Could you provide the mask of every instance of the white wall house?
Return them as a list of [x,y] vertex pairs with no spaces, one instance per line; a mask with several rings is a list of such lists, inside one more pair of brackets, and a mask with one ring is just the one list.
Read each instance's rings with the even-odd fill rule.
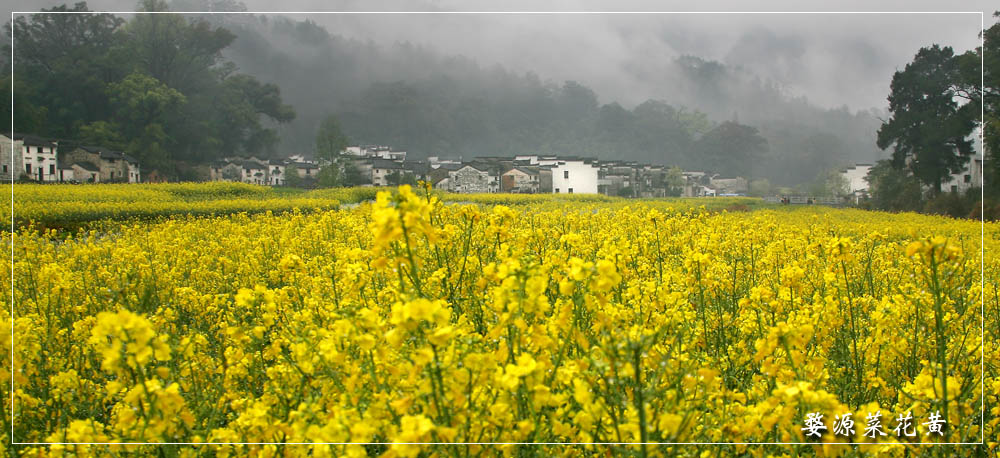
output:
[[35,136],[15,133],[11,137],[1,136],[3,163],[0,169],[3,173],[4,180],[17,179],[23,175],[34,181],[53,182],[59,181],[57,154],[57,143]]
[[[553,193],[584,194],[594,194],[598,193],[598,167],[594,165],[592,161],[588,160],[562,160],[552,165],[552,183]],[[545,162],[540,160],[539,163]]]
[[951,175],[949,180],[943,182],[941,192],[956,192],[963,193],[971,188],[978,188],[982,187],[983,181],[983,159],[981,155],[976,155],[970,159],[966,166],[966,169],[962,172]]
[[869,189],[869,184],[866,179],[867,176],[872,167],[872,164],[862,164],[858,163],[841,170],[841,174],[848,184],[848,193],[867,192]]
[[7,182],[18,179],[24,170],[22,150],[23,150],[23,141],[13,141],[10,137],[0,135],[0,180]]
[[281,161],[272,160],[268,162],[268,171],[267,176],[268,184],[272,186],[283,186],[285,183],[285,164]]
[[260,185],[267,185],[267,165],[253,160],[247,160],[243,162],[243,166],[241,170],[241,182]]

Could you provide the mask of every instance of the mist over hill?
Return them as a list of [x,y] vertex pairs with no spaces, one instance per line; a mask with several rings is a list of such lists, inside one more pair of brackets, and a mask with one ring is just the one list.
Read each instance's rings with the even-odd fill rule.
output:
[[805,98],[788,95],[777,83],[759,77],[741,66],[732,66],[694,56],[683,56],[651,66],[634,66],[638,78],[659,78],[672,96],[668,99],[652,99],[632,106],[611,102],[599,104],[601,97],[588,87],[583,74],[578,81],[554,81],[531,72],[518,74],[496,64],[478,61],[474,56],[445,55],[434,50],[404,42],[389,46],[342,37],[309,20],[276,15],[199,15],[232,31],[238,37],[223,53],[244,72],[279,86],[285,102],[295,107],[297,118],[280,129],[280,154],[312,153],[317,126],[329,113],[338,116],[348,137],[355,143],[387,144],[408,151],[412,157],[505,155],[532,152],[582,155],[680,166],[691,170],[710,167],[697,141],[709,130],[727,120],[755,127],[770,145],[762,160],[752,164],[752,170],[737,172],[770,179],[773,183],[791,185],[809,181],[826,170],[859,161],[872,162],[882,156],[875,146],[875,133],[884,114],[873,110],[826,109],[813,105]]

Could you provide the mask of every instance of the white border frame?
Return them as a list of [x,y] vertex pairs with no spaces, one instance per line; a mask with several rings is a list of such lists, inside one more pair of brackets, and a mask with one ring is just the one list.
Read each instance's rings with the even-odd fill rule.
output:
[[884,442],[610,442],[595,443],[575,442],[247,442],[14,442],[14,382],[13,361],[16,336],[14,332],[14,240],[16,236],[14,224],[14,90],[14,35],[13,30],[15,15],[54,14],[202,14],[257,15],[292,14],[391,15],[485,15],[491,14],[510,15],[686,15],[702,14],[711,15],[751,15],[772,14],[781,15],[814,14],[874,15],[891,14],[978,14],[980,18],[981,91],[985,93],[985,12],[981,11],[701,11],[239,11],[235,12],[201,11],[162,11],[148,12],[126,11],[11,11],[11,18],[11,186],[11,338],[11,445],[100,445],[115,446],[138,445],[324,445],[573,445],[673,445],[847,445],[880,446],[904,445],[917,446],[965,445],[985,445],[985,331],[985,238],[984,199],[986,154],[985,145],[985,103],[981,103],[981,111],[979,139],[984,165],[981,172],[981,239],[980,262],[981,283],[980,287],[981,323],[980,351],[981,355],[980,406],[980,442]]

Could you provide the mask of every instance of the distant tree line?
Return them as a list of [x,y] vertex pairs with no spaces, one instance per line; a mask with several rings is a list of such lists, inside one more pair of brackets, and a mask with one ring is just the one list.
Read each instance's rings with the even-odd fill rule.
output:
[[[157,170],[170,178],[195,178],[185,164],[201,163],[232,155],[270,155],[279,141],[275,125],[295,119],[294,109],[282,101],[279,88],[242,73],[222,57],[222,51],[235,40],[234,33],[201,20],[170,14],[137,14],[127,21],[112,14],[38,14],[18,17],[6,24],[6,34],[15,41],[14,81],[11,89],[11,63],[5,59],[4,86],[14,93],[14,130],[123,150],[140,159],[144,170]],[[140,4],[142,11],[166,11],[168,6],[161,0],[145,0]],[[71,7],[57,6],[48,12],[88,12],[85,1]],[[4,55],[11,55],[9,44]]]
[[[825,183],[831,171],[857,161],[871,162],[880,154],[870,133],[878,126],[877,112],[817,108],[802,98],[790,98],[776,86],[736,68],[688,55],[675,59],[664,79],[674,92],[670,100],[652,99],[628,108],[614,102],[600,103],[596,92],[578,82],[551,83],[530,73],[517,75],[497,66],[485,68],[462,56],[444,56],[404,42],[388,49],[334,35],[314,23],[275,16],[179,15],[137,15],[127,21],[108,14],[42,15],[19,17],[7,35],[16,34],[15,130],[121,148],[142,159],[144,170],[158,168],[175,177],[191,176],[186,166],[232,155],[283,156],[294,154],[322,154],[315,139],[331,113],[352,143],[389,145],[409,151],[409,157],[504,155],[527,153],[577,155],[629,160],[748,177],[760,194],[773,193],[773,187]],[[146,11],[163,11],[169,6],[161,0],[145,0],[141,5]],[[170,3],[182,11],[206,9],[195,0]],[[244,9],[236,2],[213,2],[212,9]],[[87,11],[84,2],[54,11]],[[328,177],[336,183],[347,177]]]
[[[910,64],[893,75],[889,97],[891,117],[878,130],[877,145],[883,149],[891,149],[891,158],[877,163],[868,175],[872,196],[868,205],[878,209],[896,211],[923,211],[946,214],[957,217],[980,217],[980,193],[984,197],[985,217],[992,219],[1000,218],[1000,167],[996,164],[1000,150],[1000,22],[984,31],[984,46],[956,55],[951,47],[934,45],[920,49]],[[943,186],[953,174],[973,173],[971,159],[975,153],[981,113],[984,118],[983,140],[984,152],[983,189],[973,188],[964,194],[948,192]]]
[[[799,97],[789,97],[780,87],[738,68],[692,56],[683,56],[667,62],[657,84],[664,93],[632,107],[606,100],[581,81],[549,82],[530,72],[519,74],[497,65],[480,65],[472,57],[439,55],[432,50],[404,42],[385,47],[339,36],[308,20],[296,20],[280,16],[214,15],[208,18],[234,31],[239,38],[223,52],[246,72],[279,85],[299,116],[282,130],[281,144],[289,151],[309,152],[319,124],[331,113],[338,117],[343,131],[354,143],[391,145],[407,151],[415,159],[433,155],[472,158],[476,156],[529,153],[568,154],[678,166],[688,170],[710,170],[727,175],[742,175],[784,186],[805,185],[822,179],[830,172],[855,162],[873,162],[883,154],[875,145],[874,133],[885,114],[877,111],[820,108]],[[720,140],[738,132],[732,125],[754,127],[757,136],[766,140],[766,148],[755,138],[720,149]],[[731,161],[725,151],[736,152]],[[716,127],[719,131],[701,140]]]

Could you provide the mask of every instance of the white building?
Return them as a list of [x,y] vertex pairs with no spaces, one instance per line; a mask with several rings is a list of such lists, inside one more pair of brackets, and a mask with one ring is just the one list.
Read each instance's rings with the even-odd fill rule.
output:
[[841,174],[848,184],[848,192],[852,194],[857,193],[867,193],[869,189],[869,184],[866,177],[873,166],[872,164],[863,164],[859,163],[841,170]]
[[35,136],[15,133],[9,137],[0,135],[0,159],[3,163],[0,170],[5,181],[25,176],[29,179],[37,181],[50,182],[58,181],[57,143]]
[[391,147],[380,145],[359,145],[357,146],[349,146],[341,153],[350,156],[368,158],[376,158],[394,161],[405,161],[407,152],[403,151],[393,151]]
[[241,181],[245,183],[264,185],[268,183],[267,173],[268,167],[266,164],[258,160],[252,159],[250,160],[243,161],[241,171]]
[[283,186],[285,183],[285,165],[283,161],[277,160],[270,160],[268,163],[268,171],[267,176],[268,184],[272,186]]
[[[590,160],[577,159],[573,160],[560,160],[552,165],[552,183],[553,193],[580,194],[594,194],[598,193],[598,167]],[[541,165],[549,165],[544,163],[549,161],[538,160]]]
[[942,182],[942,192],[956,192],[963,193],[972,188],[981,188],[983,184],[983,159],[981,155],[977,155],[969,159],[965,171],[951,175],[949,180]]

